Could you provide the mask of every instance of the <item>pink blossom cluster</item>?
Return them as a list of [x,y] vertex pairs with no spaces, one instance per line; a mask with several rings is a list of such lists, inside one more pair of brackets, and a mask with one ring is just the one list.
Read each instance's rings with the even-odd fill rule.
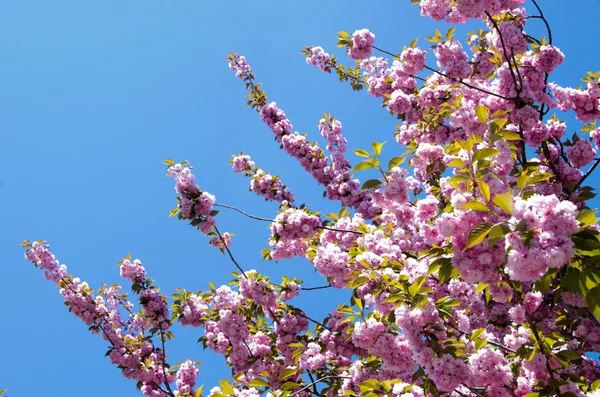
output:
[[195,392],[194,389],[198,375],[198,369],[191,360],[186,360],[180,367],[176,375],[176,384],[179,395],[184,395],[187,393],[190,395],[194,395]]
[[270,227],[271,231],[271,238],[268,243],[273,247],[271,255],[274,260],[289,258],[296,256],[304,256],[308,247],[306,240],[312,238],[317,232],[322,225],[322,221],[318,216],[312,215],[301,209],[289,208],[280,212]]
[[232,234],[228,232],[224,232],[220,237],[218,236],[213,238],[209,241],[209,245],[213,246],[219,249],[223,250],[231,245],[231,240]]
[[[107,354],[113,364],[121,368],[124,377],[139,381],[141,393],[150,397],[164,397],[159,385],[173,382],[175,378],[169,371],[164,350],[155,348],[152,339],[133,333],[144,329],[143,322],[150,321],[156,326],[160,324],[154,322],[159,320],[158,313],[168,316],[164,297],[160,297],[161,303],[155,304],[158,299],[153,296],[142,296],[147,291],[159,291],[155,288],[143,289],[139,297],[144,308],[140,314],[134,314],[131,310],[133,306],[119,294],[120,287],[102,288],[103,295],[94,296],[94,291],[84,282],[66,273],[67,269],[65,265],[59,265],[46,242],[41,241],[27,244],[28,248],[25,254],[25,258],[43,270],[46,278],[56,283],[60,288],[60,292],[71,312],[85,323],[95,333],[101,334],[104,339],[110,342],[111,346]],[[137,276],[143,268],[137,259],[124,266],[134,265],[136,271],[132,273],[124,272],[135,283],[141,281]],[[123,321],[120,312],[121,307],[129,311],[129,321]],[[165,320],[159,325],[170,324]],[[146,285],[147,280],[141,280]]]
[[414,75],[421,71],[425,68],[426,64],[426,51],[418,48],[406,48],[400,55],[400,59],[402,62],[402,68],[405,73]]
[[561,87],[554,83],[548,85],[552,92],[552,96],[558,108],[563,111],[573,110],[578,120],[584,123],[587,123],[600,118],[600,84],[594,82],[590,82],[585,90]]
[[533,232],[533,236],[527,236],[527,245],[522,236],[517,232],[510,233],[507,237],[506,248],[511,248],[508,254],[508,260],[506,266],[506,271],[512,279],[520,281],[536,281],[544,275],[549,268],[560,268],[574,256],[574,243],[569,237],[579,230],[579,223],[576,218],[577,212],[577,207],[569,201],[561,201],[554,195],[545,196],[539,195],[534,195],[526,200],[515,197],[513,216],[515,224],[521,221],[525,222],[528,231]]
[[348,47],[348,51],[347,54],[350,59],[358,60],[365,59],[370,57],[373,49],[373,44],[376,36],[367,29],[361,29],[354,32],[352,36],[352,46]]
[[589,141],[581,139],[576,142],[570,147],[565,150],[570,159],[572,166],[576,168],[581,168],[589,164],[595,158],[596,152]]
[[563,63],[565,58],[563,53],[558,48],[551,45],[542,45],[539,49],[539,51],[534,58],[533,62],[533,66],[537,68],[546,73],[550,73],[558,66]]
[[330,70],[329,62],[330,60],[330,55],[324,51],[322,47],[318,46],[310,47],[310,55],[306,59],[306,63],[314,66],[318,67],[321,71],[326,72]]
[[250,72],[251,70],[249,66],[246,62],[246,58],[243,56],[239,56],[232,60],[229,64],[229,68],[234,71],[236,72],[236,76],[242,79],[244,78],[246,74]]
[[241,154],[237,156],[234,156],[231,162],[235,172],[244,172],[247,176],[251,177],[250,190],[265,198],[266,200],[275,201],[281,203],[291,204],[294,200],[294,196],[291,192],[288,187],[284,185],[278,177],[270,175],[259,168],[255,166],[255,162],[251,160],[250,156]]
[[133,283],[138,283],[142,282],[145,278],[146,273],[145,269],[142,264],[139,260],[130,261],[129,259],[125,259],[120,266],[120,273],[121,277],[129,280]]
[[481,19],[486,19],[486,12],[494,16],[503,11],[515,9],[523,4],[526,0],[458,0],[454,2],[447,0],[420,0],[421,15],[430,17],[437,21],[445,20],[451,23],[462,23],[467,21],[472,18]]
[[434,53],[438,60],[437,63],[439,67],[446,69],[446,74],[451,77],[461,79],[465,79],[470,77],[472,73],[472,68],[469,63],[469,59],[467,55],[463,50],[461,43],[455,40],[450,40],[450,41],[438,44],[434,49]]
[[255,166],[255,162],[251,160],[250,156],[246,155],[242,154],[233,157],[231,161],[232,167],[236,173],[247,172],[252,170]]
[[250,270],[245,272],[245,275],[240,276],[239,285],[239,292],[243,297],[252,301],[256,304],[271,309],[276,308],[277,294],[267,279],[260,277],[255,270]]
[[202,325],[205,318],[208,314],[208,305],[203,301],[202,297],[195,294],[191,294],[183,298],[180,307],[181,315],[180,313],[179,322],[184,326],[189,325],[193,327],[198,327]]
[[198,229],[206,234],[210,233],[215,223],[215,219],[211,214],[216,198],[207,192],[202,192],[195,183],[195,179],[190,167],[185,167],[180,164],[176,164],[168,168],[168,174],[176,180],[176,184],[175,189],[179,196],[180,215],[183,219],[194,220],[198,220]]

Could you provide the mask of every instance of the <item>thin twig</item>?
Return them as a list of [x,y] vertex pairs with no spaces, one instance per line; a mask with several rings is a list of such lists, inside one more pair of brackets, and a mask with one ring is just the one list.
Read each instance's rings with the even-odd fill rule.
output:
[[591,168],[590,168],[582,178],[576,185],[573,189],[572,192],[573,192],[579,188],[584,181],[588,178],[598,165],[600,163],[600,159],[598,159],[598,161],[597,159]]
[[306,315],[301,312],[297,312],[299,313],[295,313],[295,314],[308,320],[318,325],[319,325],[325,329],[331,329],[320,322],[313,319]]
[[213,228],[216,232],[221,240],[225,249],[229,255],[230,258],[235,265],[245,278],[249,278],[248,277],[244,271],[234,258],[228,246],[227,245],[225,240],[216,226],[214,224]]
[[549,38],[549,44],[552,45],[552,33],[549,24],[547,20],[544,16],[543,13],[536,0],[532,0],[532,1],[534,5],[537,9],[540,14],[539,18],[542,19],[542,20],[546,26]]
[[252,215],[235,207],[223,204],[221,204],[215,203],[213,206],[221,207],[231,209],[236,211],[250,218],[257,220],[269,222],[274,222],[274,220],[267,218]]
[[317,379],[316,381],[312,382],[300,389],[291,394],[290,397],[293,397],[299,394],[305,390],[325,380],[330,379],[347,379],[351,378],[346,376],[332,375],[328,375]]
[[[515,87],[517,95],[515,100],[519,98],[520,91],[521,89],[518,85],[515,73],[512,68],[512,67],[506,46],[505,47],[504,39],[500,30],[496,22],[493,18],[489,12],[485,11],[485,13],[488,17],[496,30],[499,36],[501,43],[505,59],[509,66],[509,70],[511,74]],[[514,66],[517,67],[517,65]]]
[[304,287],[300,286],[300,289],[303,291],[317,290],[330,288],[333,286],[329,285],[324,285],[326,286],[312,287]]
[[[223,204],[213,204],[216,206],[231,209],[236,211],[252,219],[273,223],[275,220],[267,218],[257,216],[250,214],[235,207]],[[343,232],[361,235],[363,234],[359,231],[339,229],[323,226],[319,226],[316,228],[327,230],[339,232]]]
[[165,379],[164,382],[168,391],[171,396],[175,395],[174,394],[171,389],[168,381],[165,367],[166,363],[165,362],[166,355],[165,342],[165,336],[164,331],[161,327],[160,331],[161,335],[162,357],[162,365],[163,375]]

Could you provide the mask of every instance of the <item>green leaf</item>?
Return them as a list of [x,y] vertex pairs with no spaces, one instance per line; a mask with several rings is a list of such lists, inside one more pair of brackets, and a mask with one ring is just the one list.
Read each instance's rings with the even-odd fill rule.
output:
[[471,340],[469,341],[473,341],[479,338],[486,330],[486,328],[479,328],[472,332],[472,333],[469,339]]
[[301,386],[302,384],[296,382],[288,381],[289,382],[285,382],[281,387],[281,390],[285,390],[284,391],[293,389],[294,388]]
[[228,380],[220,380],[219,383],[221,389],[224,394],[229,395],[234,395],[234,390],[232,386]]
[[463,168],[466,166],[463,160],[459,158],[455,158],[457,159],[454,159],[447,164],[448,167],[454,167]]
[[470,248],[482,242],[489,233],[493,225],[490,223],[483,223],[474,227],[469,233],[467,240],[467,244],[465,248],[466,249]]
[[[170,166],[175,164],[174,160],[170,159],[166,159],[168,160],[163,161],[163,163]],[[1,392],[6,392],[4,391],[0,391],[0,395],[3,393]]]
[[578,214],[577,215],[577,219],[581,224],[582,227],[598,223],[599,220],[595,215],[596,212],[597,211],[585,208],[581,210],[580,210]]
[[499,223],[501,224],[497,224],[492,227],[488,236],[488,247],[492,247],[507,234],[511,231],[511,230],[508,225],[507,225],[503,223]]
[[489,210],[488,206],[483,203],[475,201],[473,201],[465,204],[460,208],[463,209],[467,209],[479,211],[483,211],[488,212]]
[[372,180],[368,180],[362,185],[361,190],[364,190],[378,186],[382,184],[382,181],[377,179],[370,179]]
[[288,368],[287,368],[280,373],[278,378],[280,381],[290,377],[294,375],[298,372],[298,369]]
[[382,143],[374,142],[373,141],[372,145],[374,152],[378,157],[381,153],[381,150],[385,142]]
[[500,118],[502,119],[497,119],[492,121],[492,124],[496,130],[497,131],[501,129],[507,123],[508,119],[506,118]]
[[410,48],[414,48],[416,45],[419,39],[420,38],[416,38],[416,39],[412,41],[409,45]]
[[438,272],[438,275],[439,283],[442,284],[450,279],[455,271],[454,267],[452,266],[451,261],[447,261],[449,262],[444,262],[441,266]]
[[489,109],[486,107],[482,105],[478,105],[475,111],[475,112],[480,122],[484,124],[487,124],[487,117],[489,113]]
[[561,350],[563,351],[559,351],[556,355],[560,356],[560,357],[570,361],[575,361],[580,359],[582,357],[577,352],[570,350]]
[[522,138],[516,133],[511,131],[505,130],[503,130],[496,133],[500,136],[505,140],[522,140]]
[[353,171],[360,171],[370,169],[375,167],[371,161],[371,158],[370,160],[366,160],[356,165],[352,170]]
[[483,148],[485,149],[477,150],[474,154],[472,160],[474,162],[491,157],[496,155],[501,152],[500,151],[496,149],[492,148]]
[[249,382],[249,386],[252,387],[267,387],[270,385],[266,381],[260,378],[256,378]]
[[179,210],[179,207],[175,207],[177,208],[174,208],[170,211],[169,216],[170,217],[172,217],[178,214]]
[[371,156],[366,150],[362,149],[357,149],[359,150],[354,150],[354,152],[357,156],[364,157],[371,157]]
[[493,203],[508,214],[512,214],[513,206],[513,197],[511,193],[509,192],[508,192],[500,194],[496,194],[493,200]]
[[395,156],[397,157],[394,157],[389,161],[388,168],[390,171],[395,167],[401,164],[405,161],[405,158],[400,156]]
[[486,201],[489,201],[491,196],[490,193],[490,188],[488,184],[483,181],[479,181],[478,183],[480,188],[480,191],[483,197]]

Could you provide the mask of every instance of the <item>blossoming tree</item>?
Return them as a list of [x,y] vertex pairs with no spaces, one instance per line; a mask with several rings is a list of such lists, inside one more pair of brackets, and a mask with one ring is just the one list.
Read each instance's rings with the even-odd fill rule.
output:
[[[535,0],[533,14],[526,14],[522,0],[412,0],[426,17],[455,24],[475,19],[483,22],[482,28],[470,35],[464,47],[454,36],[454,29],[426,38],[437,67],[427,63],[428,50],[417,46],[416,40],[397,54],[375,46],[375,35],[365,28],[350,34],[341,31],[338,44],[356,64],[348,68],[320,47],[305,48],[306,62],[382,100],[386,110],[400,121],[394,137],[401,146],[387,166],[380,161],[383,144],[374,142],[371,149],[353,152],[364,160],[351,166],[340,120],[326,114],[317,125],[327,144],[325,149],[295,131],[283,110],[269,100],[244,57],[231,53],[228,64],[248,89],[248,105],[256,110],[282,149],[325,189],[324,196],[341,204],[341,211],[321,217],[316,208],[296,204],[294,195],[279,178],[261,169],[244,152],[232,157],[233,170],[250,178],[250,190],[281,205],[274,219],[261,218],[222,203],[198,186],[188,164],[166,160],[167,174],[175,179],[178,205],[170,213],[209,236],[209,244],[226,254],[238,271],[229,285],[198,292],[178,290],[170,302],[147,275],[141,262],[128,257],[119,262],[121,276],[129,281],[138,309],[120,285],[106,286],[96,292],[60,264],[44,241],[25,242],[25,257],[42,270],[45,277],[57,284],[69,310],[109,343],[108,358],[147,396],[200,396],[204,391],[196,386],[197,362],[169,365],[166,352],[173,323],[200,328],[203,346],[225,356],[233,377],[208,391],[208,396],[415,396],[569,396],[600,395],[600,368],[586,353],[600,350],[600,231],[593,211],[585,203],[595,195],[585,181],[600,162],[595,156],[600,143],[600,73],[589,73],[582,88],[564,88],[553,82],[549,75],[565,58],[552,43],[551,28]],[[231,234],[217,226],[218,207],[270,223],[271,236],[263,253],[265,261],[304,257],[327,282],[327,287],[350,290],[351,303],[339,305],[327,318],[315,320],[291,303],[303,290],[301,280],[285,276],[280,284],[235,260]],[[572,138],[565,135],[567,124],[559,119],[561,112],[572,112],[581,124]],[[530,23],[541,23],[548,29],[546,38],[534,38],[525,32]],[[377,169],[382,177],[360,183],[354,174],[365,169]]]

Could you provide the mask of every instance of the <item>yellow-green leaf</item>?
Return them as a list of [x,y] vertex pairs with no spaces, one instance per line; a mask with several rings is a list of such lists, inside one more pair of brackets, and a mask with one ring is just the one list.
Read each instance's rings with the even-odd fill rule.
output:
[[489,233],[493,225],[490,223],[483,223],[474,227],[469,233],[467,240],[467,244],[465,248],[466,249],[470,248],[482,242]]
[[388,168],[390,171],[395,167],[401,164],[405,161],[405,158],[400,156],[395,156],[397,157],[394,157],[389,161]]
[[298,372],[298,369],[291,368],[287,368],[280,373],[278,378],[280,381],[290,377],[294,375]]
[[480,191],[483,197],[486,201],[489,201],[491,196],[490,195],[490,188],[488,184],[482,181],[477,182],[479,183]]
[[485,149],[478,150],[474,153],[472,161],[475,162],[479,160],[485,159],[496,155],[501,152],[499,150],[492,148],[483,148]]
[[373,142],[372,145],[374,152],[378,157],[381,153],[381,150],[385,142],[381,143],[377,142]]
[[500,194],[496,194],[493,200],[493,203],[508,214],[512,214],[513,206],[513,197],[511,193],[509,192],[508,192]]
[[354,150],[354,152],[357,156],[364,157],[370,157],[370,155],[366,150],[362,149],[357,149],[359,150]]
[[488,212],[489,210],[488,206],[483,203],[474,201],[465,204],[460,208],[463,209],[469,209],[479,211],[484,211]]
[[260,378],[256,378],[249,382],[249,386],[252,387],[267,387],[270,385],[266,381]]
[[475,112],[478,118],[481,123],[486,124],[487,122],[487,117],[489,113],[489,109],[486,107],[482,105],[478,105],[475,111]]

